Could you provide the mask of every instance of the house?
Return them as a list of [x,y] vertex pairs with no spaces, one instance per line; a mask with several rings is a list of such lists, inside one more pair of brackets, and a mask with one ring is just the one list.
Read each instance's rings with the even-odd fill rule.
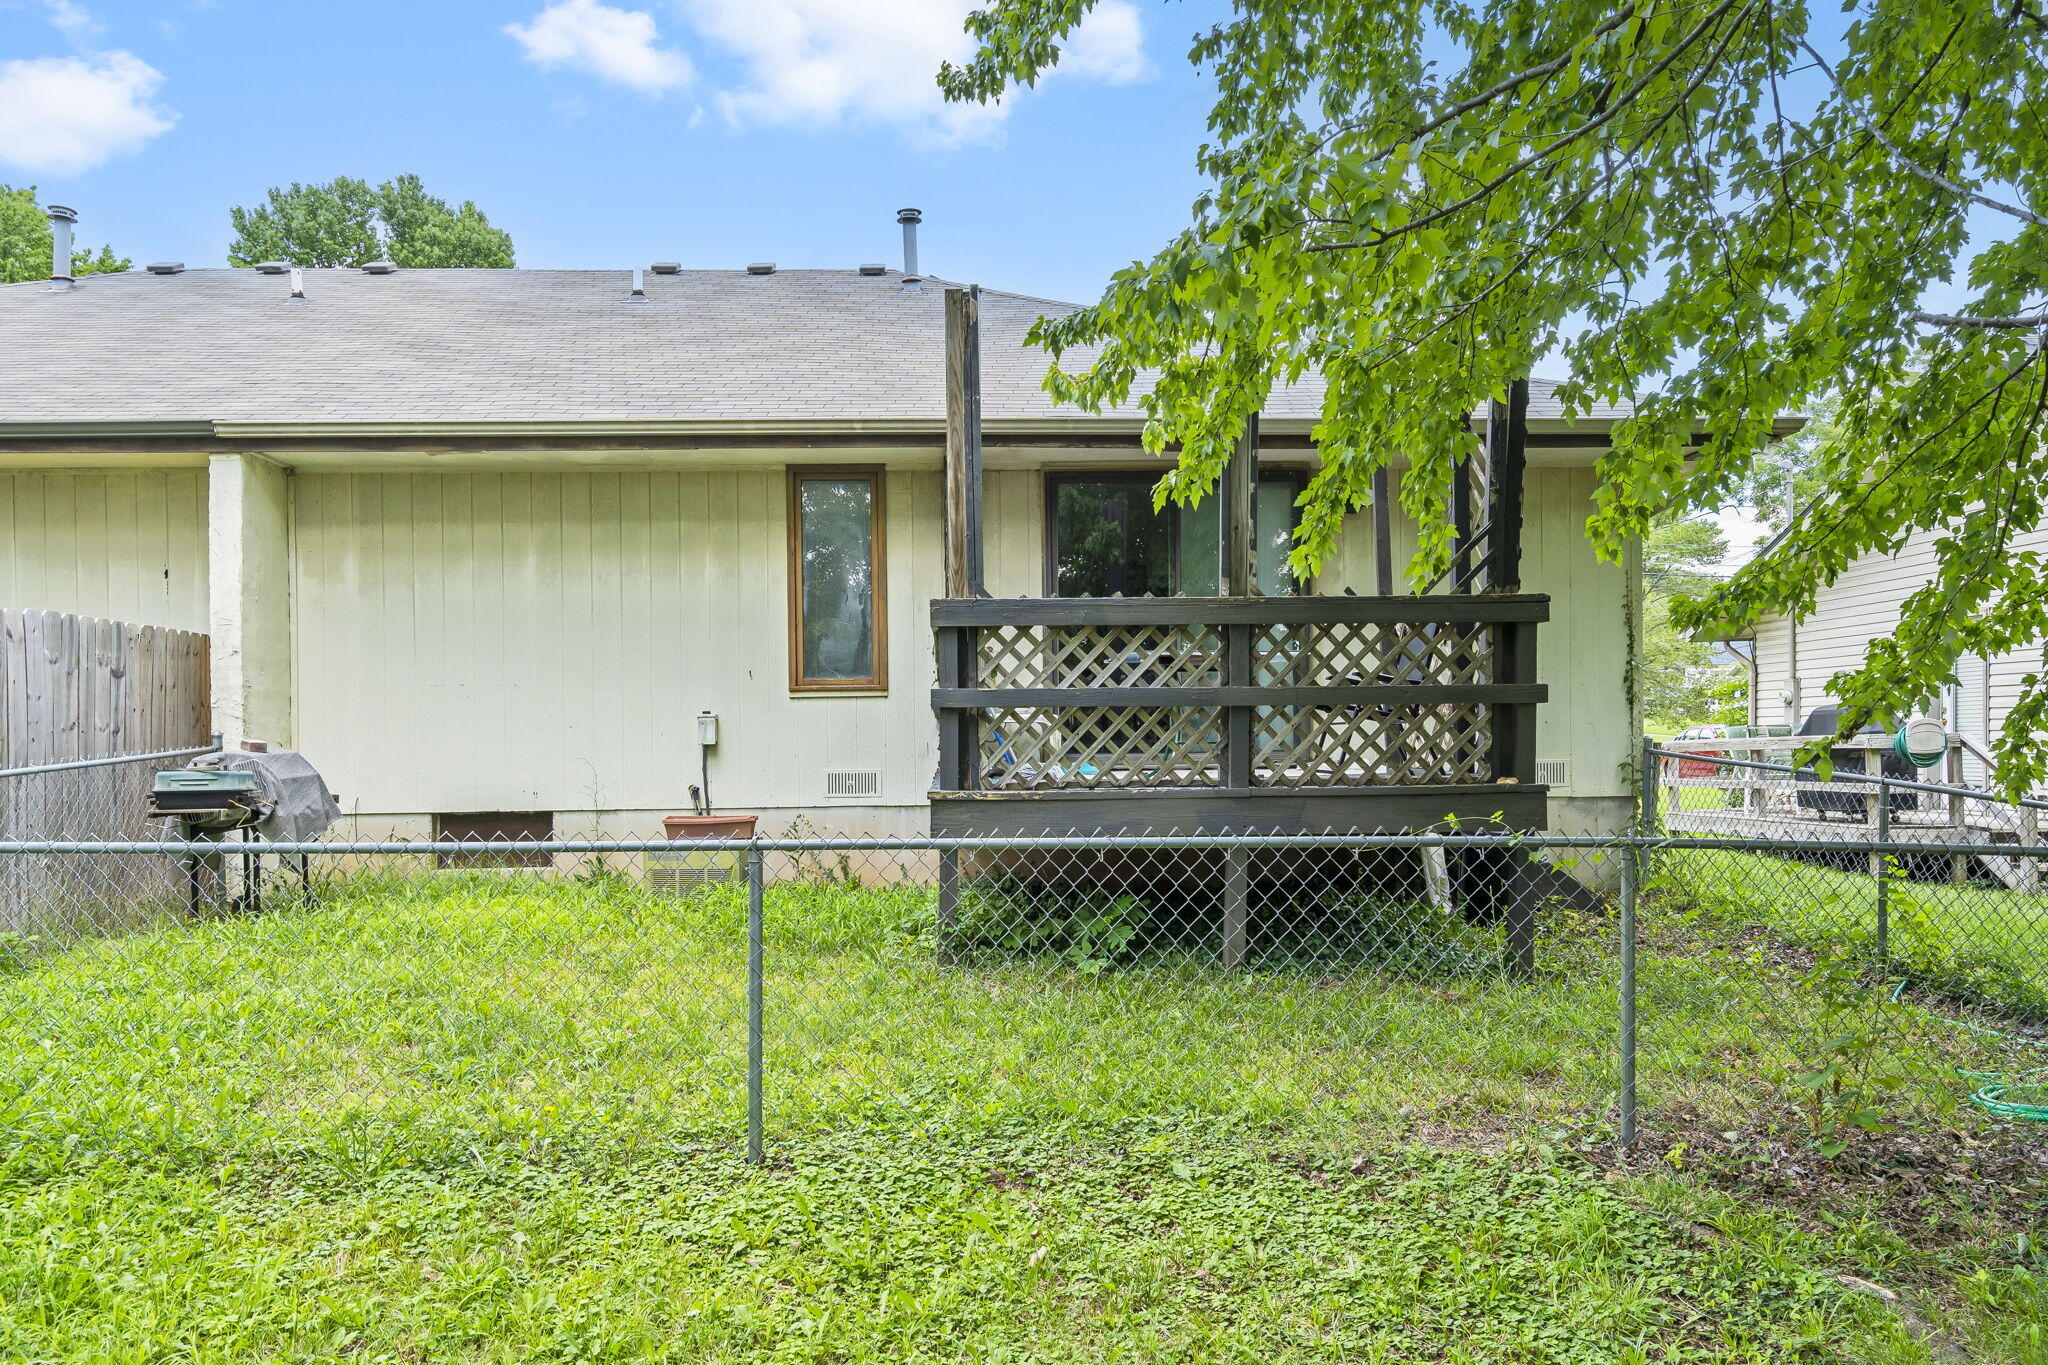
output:
[[[1827,684],[1834,675],[1861,666],[1870,641],[1894,633],[1906,600],[1934,579],[1938,533],[1917,530],[1892,552],[1866,554],[1853,560],[1833,582],[1819,589],[1813,609],[1797,620],[1781,615],[1765,616],[1753,626],[1752,722],[1798,725],[1814,708],[1837,703]],[[2042,642],[1990,657],[1967,655],[1958,660],[1954,680],[1937,698],[1907,699],[1903,710],[1918,705],[1943,718],[1964,744],[1960,775],[1968,782],[1981,785],[1988,776],[1984,760],[2028,678],[2042,669]],[[2048,553],[2048,527],[2038,527],[2013,536],[2014,552]]]
[[1142,450],[1138,415],[1056,409],[1041,390],[1046,359],[1021,344],[1035,317],[1068,306],[878,268],[683,270],[186,269],[168,264],[126,274],[0,286],[0,602],[208,632],[216,729],[306,751],[364,834],[492,829],[647,833],[702,786],[715,808],[874,834],[1059,827],[1425,825],[1451,814],[1572,830],[1614,828],[1627,818],[1637,720],[1627,686],[1635,569],[1598,560],[1583,535],[1611,411],[1567,424],[1545,383],[1492,427],[1501,460],[1471,464],[1459,591],[1396,595],[1415,529],[1385,505],[1353,515],[1336,559],[1313,585],[1292,584],[1282,568],[1294,497],[1315,464],[1320,391],[1308,384],[1275,396],[1232,476],[1232,492],[1199,509],[1152,511],[1149,486],[1166,464]]

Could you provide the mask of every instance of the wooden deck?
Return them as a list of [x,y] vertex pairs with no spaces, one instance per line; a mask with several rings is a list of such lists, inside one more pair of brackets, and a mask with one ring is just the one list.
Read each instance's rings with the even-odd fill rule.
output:
[[1535,714],[1547,691],[1536,679],[1536,632],[1550,605],[1541,594],[1408,596],[947,599],[932,603],[939,676],[931,698],[940,723],[940,768],[932,795],[933,829],[956,833],[1066,829],[1294,830],[1424,828],[1450,817],[1527,829],[1543,825],[1548,790],[1535,782]]

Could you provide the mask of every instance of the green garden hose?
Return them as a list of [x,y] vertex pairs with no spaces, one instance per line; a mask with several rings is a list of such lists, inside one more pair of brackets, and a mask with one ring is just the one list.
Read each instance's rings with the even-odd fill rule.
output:
[[1921,769],[1932,768],[1943,762],[1947,754],[1947,745],[1945,731],[1941,747],[1931,751],[1916,751],[1910,746],[1908,737],[1911,724],[1899,728],[1894,735],[1893,749],[1895,754],[1913,766]]
[[[2013,1089],[2048,1090],[2048,1066],[2022,1071],[1981,1071],[1957,1068],[1959,1077],[1978,1084],[1968,1097],[1971,1103],[1993,1116],[2048,1123],[2048,1103],[2028,1103],[2006,1098]],[[2045,1046],[2040,1040],[2003,1032],[1968,1020],[1950,1019],[1923,1008],[1922,1012],[1929,1016],[1993,1039],[2038,1048]],[[1893,1003],[1900,1002],[1906,982],[1903,978],[1895,986],[1890,997]]]

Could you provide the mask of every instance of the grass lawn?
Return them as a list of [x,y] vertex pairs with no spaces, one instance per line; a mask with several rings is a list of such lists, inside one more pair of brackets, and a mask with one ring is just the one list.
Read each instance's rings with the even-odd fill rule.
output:
[[[1990,885],[1962,885],[1895,875],[1886,890],[1888,921],[1885,950],[1890,972],[1912,984],[1942,990],[2026,1020],[2048,1022],[2048,894],[2028,894]],[[1652,859],[1670,908],[1705,909],[1721,920],[1746,919],[1798,940],[1849,940],[1875,949],[1880,888],[1870,873],[1787,857],[1722,850],[1686,850],[1681,838],[1672,850],[1658,852]],[[1860,863],[1863,855],[1842,855]]]
[[[1403,919],[1404,943],[1440,934],[1428,953],[1267,956],[1227,974],[1199,941],[1113,961],[1053,952],[935,954],[926,890],[778,885],[769,898],[766,989],[769,1165],[743,1165],[744,906],[736,895],[654,898],[628,884],[446,875],[340,885],[316,906],[33,948],[0,981],[0,1124],[0,1354],[11,1360],[1560,1360],[1928,1359],[1893,1309],[1841,1287],[1833,1271],[1917,1281],[1963,1340],[2021,1360],[2047,1320],[2012,1213],[1959,1209],[1967,1233],[1924,1248],[1844,1193],[1838,1225],[1732,1194],[1672,1145],[1630,1170],[1602,1169],[1577,1144],[1600,1142],[1614,1084],[1612,926],[1576,915],[1549,923],[1537,980],[1486,970],[1463,929]],[[1793,990],[1768,1014],[1724,990],[1727,964],[1670,940],[1645,956],[1646,1098],[1655,1108],[1793,1143],[1783,1083],[1809,1041],[1840,1021]],[[1915,1103],[1953,1106],[1954,1086],[1930,1083]]]

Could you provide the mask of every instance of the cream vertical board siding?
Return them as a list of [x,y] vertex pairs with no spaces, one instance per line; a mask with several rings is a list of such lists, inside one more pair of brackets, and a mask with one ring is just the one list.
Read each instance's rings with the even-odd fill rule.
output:
[[0,606],[51,611],[203,633],[208,629],[206,474],[200,469],[20,472],[0,474]]
[[[1039,596],[1044,592],[1045,474],[1038,470],[991,470],[984,474],[984,573],[987,590],[995,597]],[[943,534],[943,513],[941,509],[940,529]]]
[[[1538,762],[1564,762],[1567,777],[1553,788],[1560,796],[1602,798],[1628,796],[1638,739],[1627,693],[1626,667],[1629,655],[1628,572],[1624,566],[1599,560],[1584,532],[1598,478],[1591,468],[1537,467],[1526,476],[1522,568],[1523,590],[1551,596],[1551,620],[1538,629],[1539,679],[1549,686],[1549,700],[1538,710]],[[1375,592],[1372,514],[1368,511],[1349,516],[1336,551],[1316,586],[1320,593]],[[1418,540],[1414,520],[1398,508],[1391,527],[1396,591],[1406,591],[1406,568]]]
[[940,591],[938,474],[895,470],[886,477],[890,690],[886,696],[792,696],[787,689],[786,481],[777,469],[582,473],[304,474],[294,481],[299,742],[353,811],[366,815],[503,810],[685,810],[700,769],[695,716],[708,709],[722,718],[710,775],[714,803],[723,810],[832,810],[823,798],[826,769],[878,770],[884,805],[922,806],[937,761],[930,707],[931,651],[925,604]]
[[[1835,674],[1861,665],[1870,640],[1894,634],[1905,600],[1931,580],[1936,568],[1936,533],[1915,532],[1896,553],[1866,555],[1852,562],[1834,582],[1820,589],[1813,608],[1797,627],[1797,652],[1804,711],[1837,701],[1827,684]],[[1958,680],[1980,695],[1964,698],[1959,715],[1965,736],[1982,745],[1988,737],[1995,737],[2029,677],[2043,671],[2042,645],[2038,643],[1986,659],[1980,667],[1972,660],[1958,670]],[[1756,632],[1758,667],[1756,718],[1765,723],[1798,722],[1782,699],[1790,680],[1791,629],[1785,618],[1773,616],[1759,622]],[[2016,551],[2048,552],[2048,528],[2039,528],[2014,537]],[[1917,699],[1902,699],[1903,708]]]

